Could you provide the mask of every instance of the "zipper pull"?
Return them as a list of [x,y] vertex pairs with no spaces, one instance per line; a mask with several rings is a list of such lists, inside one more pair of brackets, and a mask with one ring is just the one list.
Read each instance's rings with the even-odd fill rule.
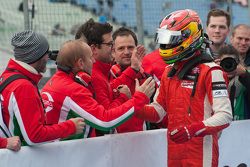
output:
[[188,116],[191,116],[191,109],[189,105],[188,110]]

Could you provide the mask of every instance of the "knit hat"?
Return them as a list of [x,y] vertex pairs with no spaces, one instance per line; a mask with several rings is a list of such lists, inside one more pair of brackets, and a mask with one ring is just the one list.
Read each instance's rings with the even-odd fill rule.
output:
[[49,48],[49,45],[47,39],[41,34],[34,32],[30,30],[25,30],[25,31],[17,33],[14,34],[11,40],[11,45],[14,46],[14,55],[15,59],[26,63],[29,64],[31,64],[37,61],[45,55]]

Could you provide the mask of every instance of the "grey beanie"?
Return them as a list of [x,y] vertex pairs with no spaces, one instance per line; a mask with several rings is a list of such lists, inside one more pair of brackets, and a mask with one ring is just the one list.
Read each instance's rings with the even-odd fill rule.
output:
[[29,64],[31,64],[37,61],[45,55],[49,48],[49,45],[47,40],[43,35],[30,30],[27,30],[22,32],[16,33],[14,34],[11,40],[11,45],[14,46],[14,55],[15,59],[26,63]]

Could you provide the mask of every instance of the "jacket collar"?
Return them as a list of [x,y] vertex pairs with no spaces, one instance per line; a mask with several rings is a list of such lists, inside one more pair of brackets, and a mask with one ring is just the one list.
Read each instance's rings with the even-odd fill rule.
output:
[[36,71],[33,67],[25,63],[11,59],[10,58],[9,64],[8,62],[7,68],[12,69],[15,71],[24,75],[30,79],[36,83],[34,84],[38,84],[38,83],[42,77],[42,75]]
[[94,64],[93,65],[93,69],[98,69],[102,71],[102,73],[107,74],[108,74],[112,66],[112,65],[108,63],[104,63],[100,61],[96,60]]
[[56,74],[62,76],[66,76],[74,80],[75,76],[76,75],[72,72],[70,72],[68,73],[60,69],[57,69],[57,70]]

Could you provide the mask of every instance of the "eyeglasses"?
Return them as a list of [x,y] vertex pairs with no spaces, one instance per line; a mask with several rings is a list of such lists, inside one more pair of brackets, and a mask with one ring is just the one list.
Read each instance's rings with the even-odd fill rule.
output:
[[113,43],[114,44],[112,40],[111,42],[105,43],[106,42],[100,43],[106,45],[109,47],[113,47]]

